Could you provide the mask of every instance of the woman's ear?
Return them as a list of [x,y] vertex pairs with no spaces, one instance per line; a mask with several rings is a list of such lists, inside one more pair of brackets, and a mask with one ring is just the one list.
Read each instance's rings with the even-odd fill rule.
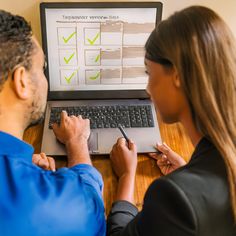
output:
[[31,89],[30,82],[28,78],[28,74],[26,70],[23,66],[19,66],[21,67],[16,68],[13,73],[12,76],[13,89],[17,97],[23,100],[28,99],[31,95]]
[[173,76],[172,77],[174,85],[176,88],[180,88],[181,86],[180,77],[179,79],[179,74],[176,68],[174,66],[173,71]]

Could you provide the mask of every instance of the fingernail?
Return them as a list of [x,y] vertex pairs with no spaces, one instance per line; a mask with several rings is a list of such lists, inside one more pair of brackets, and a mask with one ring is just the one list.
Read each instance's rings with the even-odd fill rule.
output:
[[161,146],[162,144],[159,142],[156,143],[157,146]]

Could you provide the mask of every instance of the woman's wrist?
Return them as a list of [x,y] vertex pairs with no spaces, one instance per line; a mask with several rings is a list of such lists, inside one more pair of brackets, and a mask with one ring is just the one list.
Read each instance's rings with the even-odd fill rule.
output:
[[131,171],[123,174],[119,177],[119,181],[122,180],[129,181],[130,182],[135,179],[136,172],[135,171]]
[[135,177],[135,173],[131,173],[126,173],[121,176],[118,181],[118,185],[116,197],[116,200],[124,200],[128,201],[132,203],[134,202],[133,196],[134,192]]

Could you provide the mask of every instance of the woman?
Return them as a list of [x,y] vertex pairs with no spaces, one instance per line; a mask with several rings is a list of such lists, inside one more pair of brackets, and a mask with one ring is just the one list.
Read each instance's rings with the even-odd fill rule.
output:
[[147,191],[144,200],[143,209],[139,213],[133,204],[133,194],[135,174],[137,162],[136,146],[131,140],[128,145],[121,137],[114,146],[111,155],[112,166],[119,179],[116,200],[113,204],[108,220],[107,235],[143,235],[147,236],[158,235],[198,235],[205,236],[214,235],[227,236],[236,235],[235,223],[236,219],[236,95],[235,91],[236,85],[236,49],[233,35],[220,17],[210,9],[195,6],[188,8],[174,14],[164,21],[160,23],[150,36],[146,44],[145,64],[149,78],[147,89],[156,107],[164,122],[168,123],[181,122],[187,131],[194,146],[195,150],[189,163],[185,165],[184,161],[164,144],[156,146],[163,154],[158,163],[166,173],[173,172],[153,182]]

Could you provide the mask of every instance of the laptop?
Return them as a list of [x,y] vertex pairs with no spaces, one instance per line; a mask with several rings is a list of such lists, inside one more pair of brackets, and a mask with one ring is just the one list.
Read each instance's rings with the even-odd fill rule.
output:
[[88,141],[89,150],[91,154],[109,154],[116,140],[123,135],[117,127],[121,124],[129,137],[136,143],[139,153],[155,152],[155,143],[161,140],[155,109],[145,90],[149,79],[145,73],[144,60],[145,53],[144,48],[145,42],[156,25],[161,19],[163,5],[159,2],[90,2],[76,3],[67,2],[65,3],[41,3],[40,8],[43,48],[48,66],[45,72],[49,83],[48,100],[45,118],[41,151],[53,156],[65,156],[66,152],[64,145],[57,141],[51,126],[53,122],[59,122],[61,110],[66,110],[69,115],[80,115],[84,118],[90,118],[91,134]]

